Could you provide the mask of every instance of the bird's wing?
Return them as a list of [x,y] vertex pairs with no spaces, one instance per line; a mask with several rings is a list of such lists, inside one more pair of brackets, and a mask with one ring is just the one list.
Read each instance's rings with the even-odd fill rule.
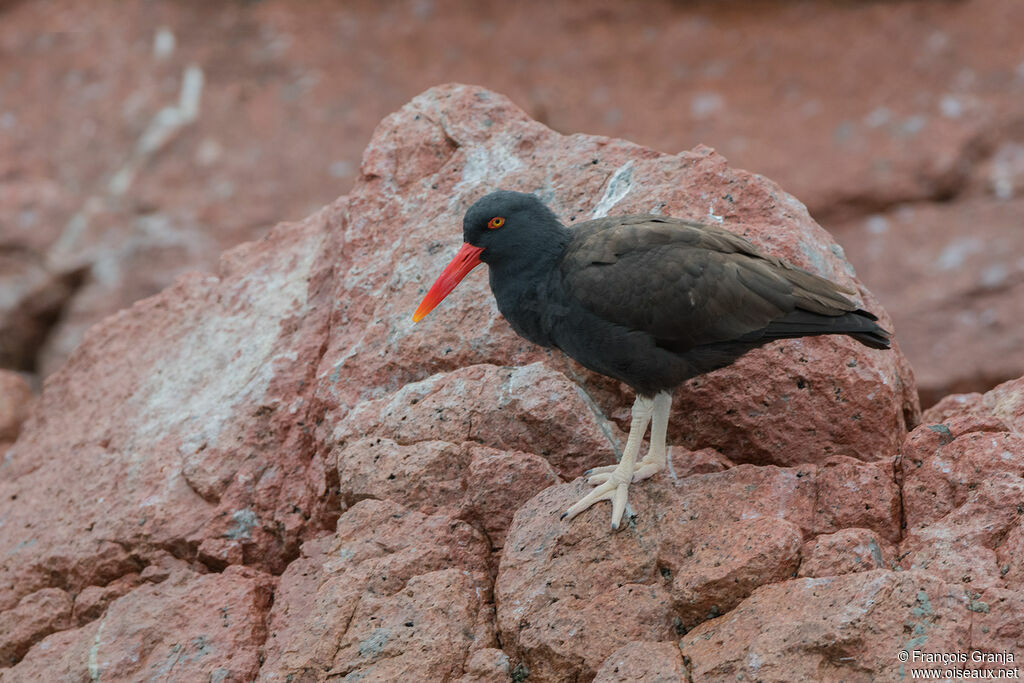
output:
[[627,216],[595,220],[578,226],[562,261],[562,278],[568,292],[586,308],[607,321],[646,332],[675,348],[683,349],[704,344],[738,340],[799,309],[832,316],[857,309],[838,285],[763,253],[745,239],[722,228],[667,217],[651,216]]

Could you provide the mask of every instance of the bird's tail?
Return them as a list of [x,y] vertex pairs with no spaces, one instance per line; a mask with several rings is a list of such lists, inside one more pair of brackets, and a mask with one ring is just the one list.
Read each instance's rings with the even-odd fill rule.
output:
[[832,334],[846,334],[868,347],[878,349],[888,349],[891,345],[891,333],[877,324],[877,317],[870,312],[860,309],[835,316],[826,315],[798,309],[775,321],[756,333],[760,339],[768,340]]

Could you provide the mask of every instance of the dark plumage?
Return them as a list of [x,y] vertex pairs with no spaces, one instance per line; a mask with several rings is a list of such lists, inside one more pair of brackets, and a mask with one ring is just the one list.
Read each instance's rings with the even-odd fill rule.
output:
[[[479,258],[490,267],[490,285],[502,314],[519,334],[540,345],[560,348],[586,367],[625,382],[641,394],[653,396],[699,374],[727,365],[744,353],[775,339],[843,332],[874,348],[889,348],[888,333],[876,324],[877,317],[856,307],[837,285],[763,253],[743,238],[724,229],[675,218],[649,215],[617,216],[588,221],[569,230],[533,195],[502,191],[489,194],[471,207],[464,219],[464,241],[484,249]],[[487,229],[487,222],[496,215],[507,219],[500,229]]]
[[[638,449],[649,418],[654,415],[651,452],[656,450],[655,438],[663,442],[669,399],[656,399],[687,379],[730,364],[745,353],[773,340],[827,334],[846,334],[875,349],[889,349],[889,333],[879,326],[874,315],[858,308],[838,285],[763,253],[745,239],[722,228],[671,217],[647,215],[616,216],[589,221],[568,229],[536,196],[499,190],[481,198],[467,211],[463,224],[465,245],[423,301],[414,318],[419,320],[479,262],[489,265],[490,285],[502,315],[520,335],[540,345],[559,348],[588,368],[630,384],[638,395],[630,437]],[[628,462],[633,481],[644,465],[657,466],[658,453],[635,469]],[[610,471],[592,478],[625,486]],[[597,495],[573,515],[603,497],[617,498],[613,488],[608,495]],[[643,427],[635,440],[638,407]],[[617,470],[623,473],[628,453]]]

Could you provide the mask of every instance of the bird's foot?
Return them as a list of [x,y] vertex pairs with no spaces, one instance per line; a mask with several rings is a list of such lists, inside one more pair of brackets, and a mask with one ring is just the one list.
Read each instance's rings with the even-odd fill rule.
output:
[[[636,464],[632,474],[631,482],[637,482],[650,477],[666,468],[666,463],[650,456],[645,456],[641,461]],[[608,481],[611,475],[620,465],[611,465],[593,468],[584,473],[588,478],[588,482],[592,485],[598,485]]]
[[[629,483],[650,477],[667,466],[665,438],[671,395],[663,391],[652,398],[638,395],[634,403],[629,435],[618,465],[596,468],[587,472],[588,483],[596,486],[589,494],[573,505],[562,515],[562,519],[574,517],[600,500],[610,500],[612,504],[612,530],[618,529],[626,506]],[[648,453],[640,462],[636,461],[644,434],[650,422],[652,426],[652,437]]]
[[562,519],[571,519],[597,502],[603,500],[610,500],[612,504],[612,513],[611,526],[613,530],[617,530],[623,516],[628,496],[628,486],[633,479],[632,474],[620,465],[611,467],[612,472],[602,473],[600,482],[595,482],[593,477],[588,481],[599,484],[593,490],[563,513]]

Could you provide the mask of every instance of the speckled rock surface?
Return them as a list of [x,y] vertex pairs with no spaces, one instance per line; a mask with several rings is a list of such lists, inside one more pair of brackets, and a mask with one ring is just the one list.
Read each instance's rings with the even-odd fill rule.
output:
[[275,581],[272,577],[250,568],[234,566],[219,574],[198,575],[186,569],[174,572],[159,583],[147,583],[111,603],[101,616],[78,628],[61,631],[37,642],[14,668],[0,672],[0,680],[84,680],[108,677],[112,680],[251,680],[260,669],[258,650],[266,638],[265,615],[270,606]]
[[[584,489],[581,481],[545,490],[517,512],[507,538],[495,590],[498,624],[504,647],[519,656],[536,679],[557,681],[580,675],[593,676],[606,658],[632,639],[665,641],[734,608],[760,586],[783,582],[796,575],[801,563],[803,539],[830,537],[864,523],[865,500],[835,495],[834,467],[807,465],[795,468],[743,465],[720,472],[677,479],[659,478],[631,487],[630,509],[635,515],[620,533],[609,534],[606,508],[598,507],[569,522],[558,521],[558,513],[581,496]],[[845,478],[864,493],[879,485],[887,494],[877,506],[871,533],[890,540],[899,538],[898,492],[889,472],[876,464],[850,461]],[[643,588],[659,599],[637,599],[637,610],[615,615],[615,628],[609,628],[608,613],[593,607],[617,599],[627,587],[636,594]],[[571,624],[588,638],[565,638],[565,630],[551,624]]]
[[306,544],[301,555],[282,575],[281,587],[268,619],[269,635],[260,680],[272,681],[351,676],[363,680],[451,680],[461,674],[470,653],[496,646],[488,575],[489,547],[482,535],[466,523],[441,515],[428,517],[392,502],[367,500],[355,505],[340,518],[335,534]]
[[679,648],[675,643],[665,642],[640,642],[630,643],[615,651],[602,665],[594,679],[595,683],[625,683],[631,681],[642,681],[650,683],[683,683],[687,681],[687,674]]
[[926,573],[877,570],[817,579],[797,579],[763,587],[729,614],[704,624],[683,636],[681,648],[694,680],[751,679],[770,681],[812,680],[898,680],[909,677],[913,662],[903,663],[897,658],[898,651],[919,649],[934,652],[969,651],[971,642],[971,615],[959,585],[948,584]]

